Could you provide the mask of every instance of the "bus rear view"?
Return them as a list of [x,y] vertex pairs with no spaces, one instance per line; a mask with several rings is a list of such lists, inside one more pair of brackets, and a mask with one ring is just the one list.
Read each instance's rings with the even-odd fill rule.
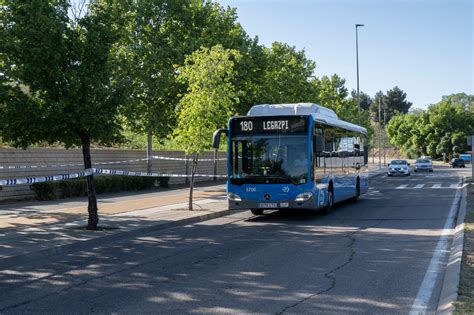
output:
[[[299,103],[300,104],[255,105],[246,116],[234,117],[230,119],[226,132],[228,136],[228,175],[227,186],[229,209],[249,209],[255,214],[262,214],[265,209],[330,209],[335,202],[350,198],[358,198],[360,194],[366,191],[368,186],[366,172],[366,151],[364,147],[366,132],[364,128],[339,120],[333,111],[315,104]],[[213,145],[218,148],[219,133],[216,133]]]

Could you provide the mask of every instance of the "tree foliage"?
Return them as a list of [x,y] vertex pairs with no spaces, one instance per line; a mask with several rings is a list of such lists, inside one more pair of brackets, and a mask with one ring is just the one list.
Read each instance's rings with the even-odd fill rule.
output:
[[265,53],[264,74],[263,82],[261,87],[260,99],[260,103],[276,104],[279,103],[291,103],[306,102],[311,94],[311,86],[309,82],[315,68],[315,62],[307,58],[304,51],[297,51],[296,48],[280,42],[274,42],[271,48],[264,48]]
[[448,158],[468,150],[466,136],[474,134],[474,112],[469,109],[465,104],[452,102],[455,97],[446,96],[438,103],[430,106],[427,111],[420,111],[402,115],[400,114],[392,118],[387,127],[387,131],[391,142],[400,147],[403,153],[410,157],[425,154],[436,157],[440,157],[444,156]]
[[312,93],[311,100],[326,107],[333,109],[339,115],[344,119],[355,121],[357,114],[357,106],[348,99],[348,91],[345,85],[345,79],[341,78],[336,74],[331,75],[333,76],[324,76],[320,78],[314,77],[311,81]]
[[236,50],[226,49],[219,44],[210,49],[203,47],[186,58],[184,66],[178,68],[178,79],[188,86],[187,91],[180,100],[177,108],[178,116],[178,125],[174,132],[176,142],[189,154],[194,154],[189,201],[189,210],[192,210],[192,195],[196,168],[199,154],[206,149],[210,149],[213,132],[220,127],[225,125],[227,120],[234,112],[234,107],[238,100],[238,94],[232,82],[235,76],[235,65],[242,55]]
[[227,48],[233,48],[247,52],[250,41],[240,25],[236,21],[235,9],[225,9],[216,3],[208,1],[191,1],[144,0],[142,1],[132,1],[132,5],[128,9],[129,13],[126,20],[129,30],[125,35],[121,54],[124,67],[132,81],[130,85],[129,102],[124,112],[132,129],[138,132],[151,131],[154,135],[162,137],[175,127],[175,106],[178,102],[180,94],[184,93],[187,85],[177,80],[175,73],[176,65],[183,66],[186,57],[201,47],[210,47],[219,44]]
[[187,91],[180,100],[177,108],[178,118],[178,125],[174,132],[177,143],[188,153],[200,153],[211,148],[211,140],[213,132],[220,127],[225,126],[229,117],[235,113],[234,107],[238,100],[238,94],[232,82],[235,75],[235,65],[241,56],[237,50],[225,49],[219,44],[210,49],[203,47],[186,58],[185,65],[178,69],[178,79],[188,85]]
[[[373,101],[371,97],[367,94],[362,91],[359,91],[360,107],[364,110],[369,110],[370,106],[371,105]],[[351,94],[352,99],[356,100],[357,102],[357,91],[352,89]]]
[[361,107],[360,114],[359,114],[357,106],[357,99],[348,96],[348,90],[345,86],[345,79],[341,78],[336,73],[331,76],[324,76],[320,78],[315,77],[311,79],[311,95],[308,100],[329,108],[333,109],[341,119],[366,127],[371,135],[372,133],[372,127],[370,123],[368,112]]
[[380,91],[374,96],[372,104],[370,106],[370,115],[372,120],[379,123],[379,116],[378,112],[379,108],[379,99],[381,103],[381,122],[385,122],[388,123],[392,117],[398,114],[403,114],[407,113],[412,105],[412,103],[406,100],[406,93],[396,86],[392,89],[387,91],[385,95]]
[[442,97],[442,101],[453,104],[457,104],[461,105],[468,110],[472,112],[474,112],[474,95],[469,95],[465,93],[456,93],[450,95],[444,96]]

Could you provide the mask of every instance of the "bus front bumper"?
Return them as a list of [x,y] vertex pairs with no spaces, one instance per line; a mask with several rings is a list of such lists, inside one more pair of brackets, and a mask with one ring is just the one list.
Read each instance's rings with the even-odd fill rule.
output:
[[232,210],[257,209],[270,210],[295,209],[318,209],[324,207],[324,201],[319,203],[317,199],[314,195],[312,198],[306,201],[298,202],[294,200],[265,201],[260,202],[252,200],[243,200],[238,202],[229,200],[229,209]]

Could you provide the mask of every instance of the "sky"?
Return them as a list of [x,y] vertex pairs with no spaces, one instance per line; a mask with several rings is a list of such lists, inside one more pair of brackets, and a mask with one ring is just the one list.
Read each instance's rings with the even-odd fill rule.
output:
[[260,44],[270,47],[273,41],[285,42],[299,50],[304,49],[307,57],[316,62],[315,76],[319,77],[336,73],[346,80],[346,86],[349,91],[357,88],[355,23],[366,25],[358,28],[359,76],[360,90],[372,96],[380,90],[384,92],[397,86],[407,93],[407,100],[413,103],[412,108],[426,109],[428,105],[439,102],[442,96],[462,92],[474,95],[474,0],[374,0],[368,1],[342,0],[217,0],[221,5],[236,8],[239,22],[250,37],[258,36]]

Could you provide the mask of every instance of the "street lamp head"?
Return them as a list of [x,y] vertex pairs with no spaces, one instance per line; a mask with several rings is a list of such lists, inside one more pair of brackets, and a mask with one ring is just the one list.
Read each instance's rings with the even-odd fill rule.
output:
[[357,27],[362,27],[366,25],[362,24],[357,24],[355,25],[357,29]]

